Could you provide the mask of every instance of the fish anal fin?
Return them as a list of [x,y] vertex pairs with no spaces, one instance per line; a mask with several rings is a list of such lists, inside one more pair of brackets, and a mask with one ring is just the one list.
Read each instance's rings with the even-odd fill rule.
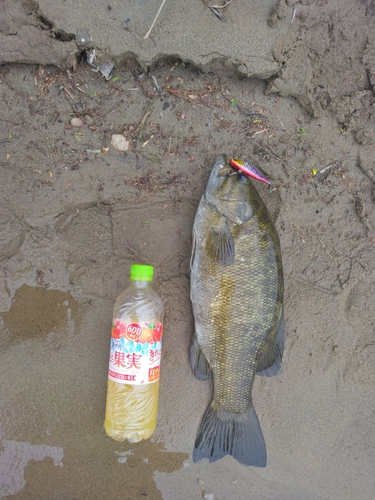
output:
[[260,467],[265,467],[267,462],[266,448],[263,436],[257,415],[253,406],[248,412],[243,414],[237,414],[215,410],[211,407],[209,407],[203,417],[197,436],[193,453],[193,461],[196,462],[206,457],[211,462],[221,459],[224,455],[230,455],[244,465]]
[[193,341],[190,351],[190,357],[192,370],[196,378],[200,380],[204,380],[212,378],[212,374],[209,363],[204,355],[202,350],[195,335]]
[[261,355],[258,361],[257,370],[257,375],[264,376],[273,376],[279,373],[281,366],[284,347],[285,333],[285,327],[284,318],[282,317],[278,331],[276,335],[274,343]]
[[230,265],[234,263],[235,251],[235,246],[234,242],[233,237],[226,221],[219,229],[212,227],[209,237],[207,250],[208,250],[215,262],[221,265]]

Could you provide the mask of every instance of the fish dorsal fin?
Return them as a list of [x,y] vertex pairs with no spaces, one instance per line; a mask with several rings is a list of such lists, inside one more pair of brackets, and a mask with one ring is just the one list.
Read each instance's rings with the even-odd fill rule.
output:
[[234,263],[235,249],[234,241],[230,230],[226,221],[219,229],[212,227],[211,230],[208,243],[208,251],[210,252],[211,256],[218,264],[223,265],[230,265]]

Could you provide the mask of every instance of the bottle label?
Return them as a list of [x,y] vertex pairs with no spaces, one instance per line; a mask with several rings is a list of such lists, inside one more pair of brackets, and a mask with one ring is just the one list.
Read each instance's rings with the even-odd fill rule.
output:
[[122,319],[115,319],[112,329],[111,338],[110,355],[108,377],[115,382],[134,385],[141,385],[151,383],[159,380],[160,372],[161,350],[163,328],[161,323],[145,322],[131,322],[127,323]]

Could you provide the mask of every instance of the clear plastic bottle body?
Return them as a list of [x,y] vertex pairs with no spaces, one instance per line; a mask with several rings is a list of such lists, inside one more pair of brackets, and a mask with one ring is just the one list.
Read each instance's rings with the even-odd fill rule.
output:
[[[145,379],[140,383],[124,383],[124,381],[114,381],[109,375],[107,392],[106,413],[104,427],[107,435],[118,441],[128,440],[134,442],[149,438],[155,430],[158,403],[159,381],[159,368],[155,376],[156,380],[149,382]],[[158,353],[160,365],[160,355],[163,315],[163,308],[161,300],[148,281],[132,281],[128,289],[123,292],[115,302],[113,314],[113,329],[117,328],[117,333],[112,330],[112,342],[114,336],[119,338],[123,335],[128,336],[127,329],[138,334],[138,329],[132,325],[142,326],[142,332],[133,344],[139,353]],[[137,359],[137,354],[125,354],[125,361]]]

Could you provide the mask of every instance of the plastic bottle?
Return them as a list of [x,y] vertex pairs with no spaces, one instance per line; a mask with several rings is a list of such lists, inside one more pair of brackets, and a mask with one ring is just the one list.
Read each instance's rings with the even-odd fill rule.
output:
[[114,306],[109,365],[106,410],[104,428],[108,436],[118,441],[128,440],[134,442],[149,438],[155,430],[158,401],[159,382],[163,325],[163,306],[160,298],[151,287],[151,283],[153,275],[153,267],[139,264],[133,264],[130,270],[131,285],[117,298]]

